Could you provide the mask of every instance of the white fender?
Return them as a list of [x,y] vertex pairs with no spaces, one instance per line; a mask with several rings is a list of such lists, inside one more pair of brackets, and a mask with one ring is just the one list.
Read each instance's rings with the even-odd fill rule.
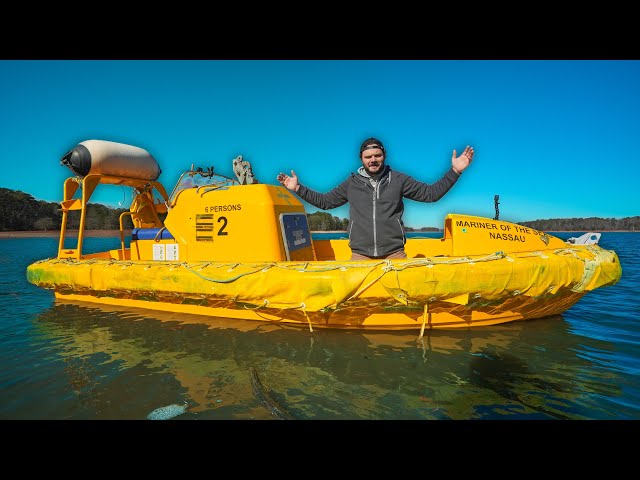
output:
[[87,140],[81,142],[62,157],[61,164],[70,168],[73,172],[82,177],[91,174],[98,174],[154,181],[160,176],[161,170],[155,158],[144,149],[135,146],[103,140]]

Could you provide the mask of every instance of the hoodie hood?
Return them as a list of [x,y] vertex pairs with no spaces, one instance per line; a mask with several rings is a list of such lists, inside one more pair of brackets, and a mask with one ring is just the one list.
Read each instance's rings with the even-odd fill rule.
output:
[[364,167],[364,166],[359,167],[357,171],[359,175],[360,175],[368,179],[379,180],[383,178],[388,172],[390,169],[389,165],[385,164],[382,171],[376,175],[373,176],[368,173]]

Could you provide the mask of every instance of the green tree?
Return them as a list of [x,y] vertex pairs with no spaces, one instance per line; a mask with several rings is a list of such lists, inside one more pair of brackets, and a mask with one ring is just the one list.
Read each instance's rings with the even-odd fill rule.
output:
[[55,228],[55,225],[53,219],[49,217],[41,217],[35,221],[33,225],[35,230],[51,230]]

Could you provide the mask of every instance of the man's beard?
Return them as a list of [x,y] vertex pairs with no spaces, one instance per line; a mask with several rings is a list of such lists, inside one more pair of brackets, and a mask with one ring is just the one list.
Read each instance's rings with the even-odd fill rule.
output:
[[367,165],[364,166],[365,170],[369,175],[374,177],[378,175],[383,171],[384,163],[380,163],[377,167],[377,169],[375,172],[370,170],[370,167],[366,166]]

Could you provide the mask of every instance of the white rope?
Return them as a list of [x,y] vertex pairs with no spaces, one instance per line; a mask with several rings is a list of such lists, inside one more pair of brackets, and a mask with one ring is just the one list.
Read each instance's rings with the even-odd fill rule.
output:
[[300,309],[301,308],[308,322],[309,328],[311,333],[313,333],[313,330],[311,321],[305,309],[306,307],[305,303],[301,303]]
[[424,334],[424,332],[426,324],[426,320],[428,312],[428,305],[426,302],[424,305],[423,316],[423,320],[418,340],[421,340]]

